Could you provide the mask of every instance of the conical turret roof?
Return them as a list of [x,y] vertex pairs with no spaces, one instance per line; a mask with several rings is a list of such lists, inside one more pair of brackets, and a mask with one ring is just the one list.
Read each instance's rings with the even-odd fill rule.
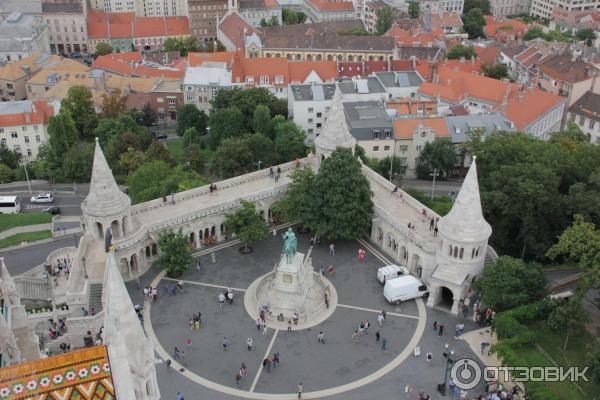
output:
[[95,150],[90,188],[88,195],[82,204],[82,209],[85,214],[99,217],[116,215],[120,213],[132,204],[129,197],[121,191],[115,181],[98,141],[96,137]]
[[321,134],[315,139],[315,145],[316,147],[329,152],[333,152],[337,147],[342,147],[354,149],[356,145],[357,141],[350,133],[347,124],[342,102],[341,101],[341,91],[337,86],[336,88],[325,124]]
[[491,227],[483,216],[480,197],[477,174],[476,161],[475,156],[472,163],[456,199],[450,212],[438,221],[438,227],[441,234],[455,240],[465,242],[480,242],[488,239],[492,231]]

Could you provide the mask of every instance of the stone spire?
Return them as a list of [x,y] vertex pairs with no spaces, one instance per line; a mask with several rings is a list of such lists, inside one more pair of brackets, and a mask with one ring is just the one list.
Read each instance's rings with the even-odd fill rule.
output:
[[347,124],[343,106],[341,99],[341,89],[337,86],[336,88],[322,133],[315,139],[315,146],[317,150],[317,154],[321,153],[326,157],[330,155],[337,147],[344,147],[352,149],[353,152],[357,142],[350,133]]
[[106,260],[105,289],[105,315],[103,337],[108,349],[116,392],[118,398],[144,400],[160,398],[156,377],[154,358],[154,352],[151,342],[146,336],[119,271],[114,253],[108,253]]
[[121,191],[115,181],[99,143],[98,138],[96,138],[95,150],[90,188],[88,195],[82,204],[82,209],[84,213],[90,216],[99,217],[119,214],[131,206],[131,201],[127,195]]
[[483,216],[480,197],[476,165],[476,157],[473,157],[473,161],[451,210],[447,215],[440,219],[438,226],[441,234],[454,240],[465,242],[479,242],[487,240],[491,234],[492,230],[490,226]]

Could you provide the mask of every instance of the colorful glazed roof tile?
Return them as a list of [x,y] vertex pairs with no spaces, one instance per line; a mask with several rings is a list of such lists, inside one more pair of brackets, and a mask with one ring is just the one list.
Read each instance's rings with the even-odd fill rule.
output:
[[42,359],[22,363],[0,369],[0,400],[19,400],[23,399],[46,400],[112,400],[116,399],[107,351],[105,346],[90,347]]

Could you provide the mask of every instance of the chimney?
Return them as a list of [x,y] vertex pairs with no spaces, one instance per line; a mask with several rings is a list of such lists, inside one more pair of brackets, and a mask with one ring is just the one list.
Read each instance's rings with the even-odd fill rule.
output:
[[29,112],[27,112],[24,114],[26,123],[29,124],[31,123],[31,116]]
[[411,58],[412,62],[412,69],[415,70],[416,70],[416,58],[414,57]]

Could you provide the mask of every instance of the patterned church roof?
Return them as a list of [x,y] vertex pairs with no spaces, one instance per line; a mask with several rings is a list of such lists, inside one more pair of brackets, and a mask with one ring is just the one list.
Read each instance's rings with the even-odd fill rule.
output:
[[0,369],[0,400],[18,400],[22,399],[43,400],[116,400],[106,346],[95,346],[97,347],[86,348],[37,360],[29,361]]

